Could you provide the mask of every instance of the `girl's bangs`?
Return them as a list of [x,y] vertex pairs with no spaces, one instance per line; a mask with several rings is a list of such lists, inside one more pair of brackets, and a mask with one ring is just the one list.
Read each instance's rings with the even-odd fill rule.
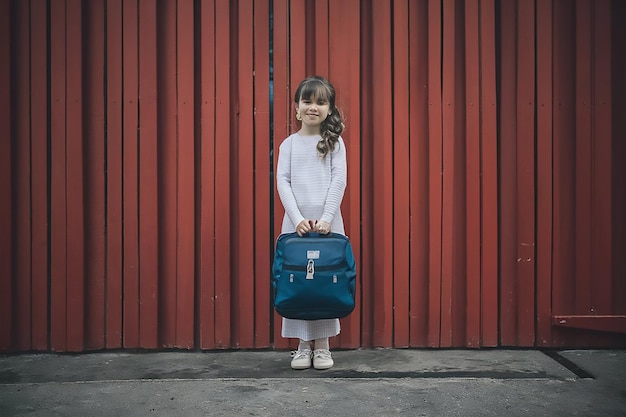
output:
[[319,82],[310,82],[302,86],[300,95],[300,99],[304,99],[309,100],[313,98],[316,99],[320,99],[329,102],[331,101],[331,93],[327,86]]

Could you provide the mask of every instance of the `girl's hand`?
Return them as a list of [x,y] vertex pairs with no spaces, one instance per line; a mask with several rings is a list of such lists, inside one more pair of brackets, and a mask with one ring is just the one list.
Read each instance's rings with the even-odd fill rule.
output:
[[320,221],[316,223],[316,231],[321,234],[326,234],[330,233],[330,225],[328,222],[322,221]]
[[299,236],[302,236],[307,233],[313,230],[314,222],[315,221],[311,220],[305,219],[300,222],[296,228],[296,231]]

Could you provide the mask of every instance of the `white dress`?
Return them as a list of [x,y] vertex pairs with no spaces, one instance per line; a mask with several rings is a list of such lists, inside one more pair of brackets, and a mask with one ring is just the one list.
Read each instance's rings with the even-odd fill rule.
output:
[[[331,232],[345,234],[344,226],[340,208],[347,182],[346,148],[342,138],[340,137],[332,153],[323,158],[318,155],[316,146],[321,136],[302,136],[296,133],[285,139],[280,146],[276,173],[277,189],[285,212],[280,233],[294,233],[297,225],[304,219],[312,219],[325,221],[331,224]],[[306,341],[335,336],[340,332],[339,319],[311,320],[299,320],[283,318],[281,336],[287,338],[298,338]]]

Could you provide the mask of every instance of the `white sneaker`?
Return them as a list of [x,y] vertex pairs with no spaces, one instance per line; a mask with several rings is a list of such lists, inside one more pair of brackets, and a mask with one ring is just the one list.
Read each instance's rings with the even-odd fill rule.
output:
[[314,368],[319,370],[323,370],[331,368],[335,364],[331,356],[331,352],[326,349],[316,349],[313,353],[313,364]]
[[310,349],[306,349],[302,350],[292,351],[292,355],[291,368],[298,370],[307,369],[311,367],[311,363],[312,353]]

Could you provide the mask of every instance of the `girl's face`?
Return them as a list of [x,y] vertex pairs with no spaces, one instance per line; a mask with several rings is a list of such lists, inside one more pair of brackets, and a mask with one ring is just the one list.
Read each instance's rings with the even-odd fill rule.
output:
[[302,124],[308,127],[318,127],[327,118],[330,109],[330,105],[328,101],[321,97],[313,95],[307,98],[301,97],[296,106],[296,112],[300,113],[302,120]]

